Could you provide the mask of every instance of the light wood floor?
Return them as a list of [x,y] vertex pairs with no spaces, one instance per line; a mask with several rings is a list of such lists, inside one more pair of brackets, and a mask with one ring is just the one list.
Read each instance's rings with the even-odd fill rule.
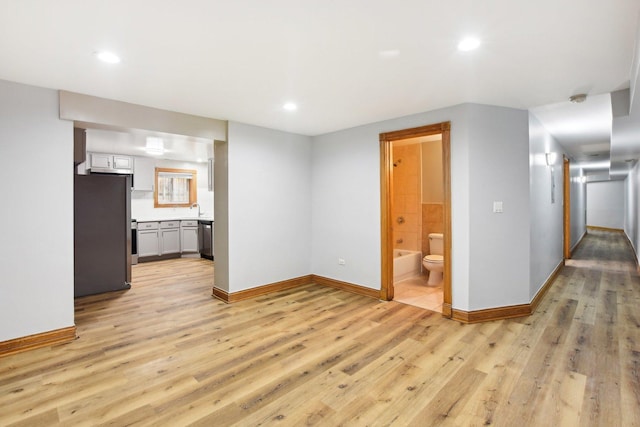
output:
[[311,285],[229,305],[210,298],[212,268],[209,262],[191,259],[169,261],[135,266],[132,290],[78,299],[75,309],[79,338],[72,343],[0,358],[0,425],[61,425],[228,426],[279,425],[432,426],[640,426],[640,284],[631,254],[622,235],[591,231],[579,248],[571,266],[565,267],[534,315],[521,319],[466,325],[442,318],[439,314],[394,302],[387,303],[329,288]]

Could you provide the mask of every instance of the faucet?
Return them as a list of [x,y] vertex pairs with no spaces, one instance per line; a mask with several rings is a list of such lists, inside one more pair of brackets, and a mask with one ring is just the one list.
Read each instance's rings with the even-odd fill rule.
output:
[[198,217],[199,219],[201,215],[200,210],[200,205],[198,203],[194,203],[190,206],[190,210],[191,209],[195,207],[199,208],[198,209]]

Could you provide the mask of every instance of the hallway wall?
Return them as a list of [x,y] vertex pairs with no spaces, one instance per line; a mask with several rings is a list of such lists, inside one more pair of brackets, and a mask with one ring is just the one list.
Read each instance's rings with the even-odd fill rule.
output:
[[[624,182],[624,232],[634,248],[637,258],[640,245],[640,218],[638,211],[640,196],[640,164],[636,163],[629,173]],[[640,258],[635,261],[640,261]]]
[[624,229],[624,219],[625,213],[624,209],[625,189],[625,185],[624,181],[613,181],[591,182],[586,184],[587,192],[587,226],[593,226],[616,229],[620,230]]
[[[563,170],[562,157],[565,149],[549,134],[536,117],[530,114],[529,119],[530,149],[529,169],[530,179],[530,201],[531,217],[530,230],[531,240],[529,301],[533,298],[563,260]],[[552,168],[546,164],[545,153],[556,153],[556,161]]]

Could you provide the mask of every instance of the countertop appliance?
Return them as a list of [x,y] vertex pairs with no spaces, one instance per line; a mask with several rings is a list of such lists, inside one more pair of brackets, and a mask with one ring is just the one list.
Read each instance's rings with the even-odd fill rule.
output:
[[77,297],[111,291],[129,289],[131,280],[132,239],[131,208],[131,176],[124,175],[90,174],[90,175],[74,175],[74,296]]
[[198,230],[199,250],[201,258],[204,258],[212,260],[214,259],[213,238],[213,221],[200,219],[198,222]]

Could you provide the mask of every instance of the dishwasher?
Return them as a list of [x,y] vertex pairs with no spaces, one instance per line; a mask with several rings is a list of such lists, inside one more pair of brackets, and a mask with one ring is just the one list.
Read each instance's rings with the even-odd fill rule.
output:
[[201,258],[204,258],[212,260],[214,259],[213,240],[213,221],[209,220],[199,220],[198,223],[199,250]]

